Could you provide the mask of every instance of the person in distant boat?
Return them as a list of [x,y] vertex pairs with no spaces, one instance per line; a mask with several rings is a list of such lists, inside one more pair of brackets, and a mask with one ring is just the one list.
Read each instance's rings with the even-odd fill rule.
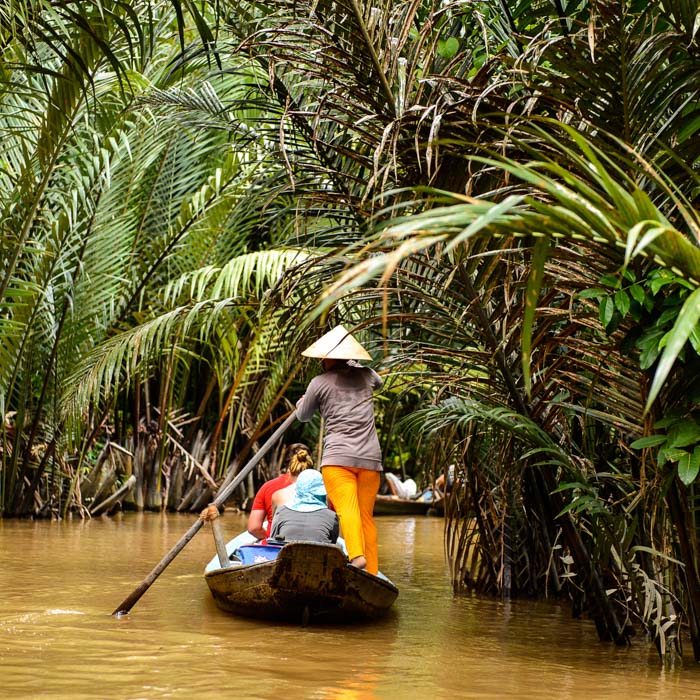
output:
[[287,503],[280,506],[274,515],[269,540],[289,542],[294,541],[309,541],[335,544],[339,535],[339,523],[337,514],[327,507],[327,496],[322,474],[313,469],[306,469],[298,477],[294,485],[294,497]]
[[247,529],[249,533],[259,539],[263,539],[269,536],[273,518],[273,498],[277,492],[293,485],[300,473],[314,465],[307,446],[301,443],[294,443],[287,448],[285,470],[283,474],[264,483],[257,492],[253,502],[247,525]]
[[376,431],[372,393],[382,385],[382,379],[373,369],[361,366],[356,360],[371,360],[370,353],[340,324],[301,353],[307,357],[319,358],[324,371],[311,380],[304,395],[297,401],[297,418],[301,421],[309,421],[318,409],[325,422],[321,468],[328,497],[337,513],[351,564],[376,575],[378,570],[377,529],[372,515],[382,470],[381,450]]
[[455,480],[455,475],[456,469],[455,464],[450,464],[445,475],[444,471],[437,478],[434,485],[436,490],[440,496],[443,496],[450,492],[453,488]]
[[409,478],[403,481],[396,475],[390,472],[385,472],[385,477],[392,495],[401,499],[415,499],[417,495],[417,485],[414,479]]

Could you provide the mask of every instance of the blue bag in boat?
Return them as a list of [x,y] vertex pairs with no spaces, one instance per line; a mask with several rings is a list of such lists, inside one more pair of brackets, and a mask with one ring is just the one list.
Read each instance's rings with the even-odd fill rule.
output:
[[247,545],[242,545],[235,551],[243,565],[261,563],[276,559],[283,545],[263,544],[251,544]]

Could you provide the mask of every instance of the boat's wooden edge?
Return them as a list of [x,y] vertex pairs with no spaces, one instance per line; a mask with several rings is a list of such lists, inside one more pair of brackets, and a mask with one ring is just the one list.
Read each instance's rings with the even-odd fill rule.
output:
[[374,516],[396,515],[417,516],[428,514],[432,503],[425,501],[410,499],[405,499],[389,495],[380,495],[375,499]]
[[236,564],[229,567],[214,569],[207,571],[205,570],[204,575],[205,579],[223,574],[229,574],[233,572],[247,572],[254,570],[267,568],[274,569],[276,562],[275,560],[271,560],[263,562],[243,565],[241,564]]
[[384,576],[377,576],[353,566],[347,562],[346,566],[350,571],[360,577],[364,577],[375,583],[378,583],[391,590],[396,592],[398,595],[398,587],[390,580]]
[[353,566],[344,559],[344,554],[336,545],[314,542],[289,542],[281,551],[277,559],[258,563],[243,565],[234,565],[230,567],[215,569],[204,572],[205,579],[213,578],[217,576],[230,574],[236,572],[249,572],[264,569],[274,570],[279,562],[294,556],[295,550],[314,550],[318,551],[325,550],[338,550],[343,559],[339,561],[338,566],[343,567],[349,575],[367,579],[373,583],[379,584],[398,595],[398,587],[384,575],[375,575]]

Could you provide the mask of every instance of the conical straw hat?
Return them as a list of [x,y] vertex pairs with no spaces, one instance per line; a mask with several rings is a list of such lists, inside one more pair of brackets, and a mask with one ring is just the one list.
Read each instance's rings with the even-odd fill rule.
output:
[[323,359],[362,360],[371,360],[372,358],[364,348],[342,325],[338,325],[302,352],[303,356]]

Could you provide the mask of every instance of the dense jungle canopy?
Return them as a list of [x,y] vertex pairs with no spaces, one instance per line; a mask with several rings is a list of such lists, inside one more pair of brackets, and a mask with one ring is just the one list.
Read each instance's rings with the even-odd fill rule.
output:
[[[700,13],[696,0],[405,0],[272,0],[268,2],[165,0],[9,0],[0,6],[0,209],[0,416],[0,516],[95,516],[120,486],[131,488],[123,507],[199,510],[284,418],[317,368],[300,358],[300,350],[336,323],[344,323],[367,347],[388,379],[376,410],[387,466],[428,484],[454,462],[459,477],[447,503],[446,540],[456,590],[507,596],[559,596],[594,620],[601,638],[624,644],[635,631],[648,631],[662,654],[676,653],[684,636],[700,661],[700,562],[698,556],[700,441]],[[288,437],[316,446],[320,425],[295,426]],[[256,476],[256,483],[274,470],[279,449]]]

